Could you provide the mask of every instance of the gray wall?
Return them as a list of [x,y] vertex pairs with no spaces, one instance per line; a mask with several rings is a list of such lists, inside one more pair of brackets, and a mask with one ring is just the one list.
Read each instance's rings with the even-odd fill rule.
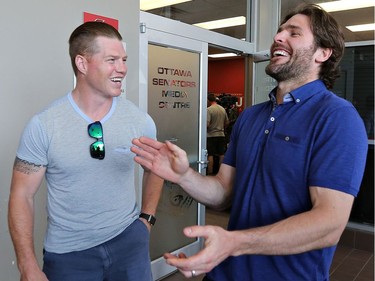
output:
[[[73,75],[68,54],[68,38],[73,29],[83,22],[83,12],[87,12],[101,15],[119,20],[119,29],[127,45],[128,58],[127,97],[138,104],[139,40],[139,1],[121,0],[85,0],[79,1],[73,0],[57,1],[45,0],[25,1],[15,0],[13,1],[2,1],[0,11],[0,36],[1,40],[0,49],[0,123],[1,127],[0,166],[0,281],[15,281],[20,279],[9,234],[7,222],[7,209],[12,168],[19,137],[26,123],[32,115],[43,108],[51,101],[65,94],[73,88]],[[36,250],[40,262],[45,225],[45,187],[44,183],[37,195],[36,201],[37,205],[36,212],[35,237]]]

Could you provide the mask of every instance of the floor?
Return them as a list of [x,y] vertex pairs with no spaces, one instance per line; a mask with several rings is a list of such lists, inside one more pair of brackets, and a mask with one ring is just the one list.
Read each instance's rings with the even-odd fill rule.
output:
[[[374,256],[373,245],[369,247],[373,250],[362,250],[340,244],[337,248],[331,268],[330,281],[374,281]],[[227,222],[228,216],[227,212],[221,213],[206,209],[206,224],[219,225],[225,227]],[[203,279],[203,275],[188,279],[178,272],[177,272],[167,277],[162,281],[181,281],[185,280],[196,281],[200,281]]]

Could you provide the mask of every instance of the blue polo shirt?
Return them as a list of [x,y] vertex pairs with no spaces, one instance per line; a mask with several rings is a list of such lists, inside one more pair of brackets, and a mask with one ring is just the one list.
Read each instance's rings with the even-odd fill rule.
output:
[[[270,101],[247,108],[237,120],[232,132],[229,147],[223,162],[236,168],[236,173],[232,207],[228,228],[230,230],[239,230],[268,225],[311,209],[312,205],[308,186],[318,186],[333,189],[356,196],[359,190],[365,165],[368,143],[363,121],[352,104],[329,91],[321,80],[316,80],[289,93],[282,104],[278,105],[274,102],[275,90],[270,95]],[[208,274],[209,278],[215,281],[234,281],[329,280],[329,270],[336,247],[331,247],[295,255],[274,256],[256,255],[245,255],[237,257],[230,257]]]

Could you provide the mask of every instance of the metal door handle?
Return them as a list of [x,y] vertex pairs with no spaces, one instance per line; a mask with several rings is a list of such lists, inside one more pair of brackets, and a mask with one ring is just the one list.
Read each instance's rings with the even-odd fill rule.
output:
[[171,143],[176,143],[178,140],[178,138],[175,138],[173,137],[168,139],[165,141],[173,142]]

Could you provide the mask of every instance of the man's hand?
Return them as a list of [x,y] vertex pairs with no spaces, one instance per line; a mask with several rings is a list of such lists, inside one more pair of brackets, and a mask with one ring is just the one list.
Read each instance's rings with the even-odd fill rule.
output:
[[[230,256],[235,245],[234,233],[227,231],[220,227],[216,226],[193,226],[184,228],[184,234],[188,237],[192,238],[197,237],[203,237],[205,240],[205,248],[193,256],[188,257],[183,253],[181,253],[176,256],[169,253],[164,254],[167,264],[174,266],[186,277],[188,278],[204,273],[211,271],[214,267]],[[195,274],[192,274],[193,270]]]
[[131,151],[136,154],[134,160],[144,167],[160,177],[175,183],[178,183],[180,179],[189,169],[189,162],[185,151],[170,142],[162,143],[146,137],[140,137],[132,141],[134,146],[131,147]]

